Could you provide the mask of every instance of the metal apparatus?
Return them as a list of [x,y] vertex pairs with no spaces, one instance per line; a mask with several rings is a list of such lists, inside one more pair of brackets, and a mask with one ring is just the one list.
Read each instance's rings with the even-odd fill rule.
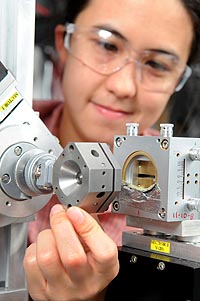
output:
[[[127,225],[131,227],[132,231],[126,231],[122,233],[123,248],[119,249],[120,272],[109,288],[105,300],[114,301],[125,299],[129,300],[132,292],[132,281],[136,281],[133,298],[137,301],[167,301],[174,298],[178,301],[198,301],[200,297],[199,283],[200,279],[200,160],[200,138],[193,138],[173,137],[173,124],[160,124],[160,136],[138,136],[138,130],[139,124],[130,122],[127,126],[127,135],[114,137],[114,156],[108,151],[104,144],[87,144],[72,143],[68,145],[54,164],[53,183],[54,191],[58,196],[61,202],[67,205],[77,205],[81,206],[90,212],[96,212],[106,210],[112,199],[112,213],[127,215]],[[173,296],[168,292],[163,291],[162,287],[166,282],[175,292]],[[142,284],[146,289],[141,291],[141,279],[143,279]]]
[[122,184],[121,191],[112,204],[112,212],[119,214],[127,214],[127,225],[131,226],[131,230],[122,232],[122,246],[119,250],[120,271],[116,278],[112,281],[107,290],[105,301],[131,300],[140,301],[166,301],[170,300],[183,301],[200,301],[200,214],[200,138],[173,137],[173,124],[160,124],[160,135],[154,137],[138,136],[138,123],[127,124],[127,136],[116,136],[114,140],[114,154],[122,169]]
[[127,215],[127,225],[138,228],[143,229],[142,234],[131,232],[123,233],[123,245],[139,248],[145,250],[200,262],[200,249],[199,249],[200,237],[200,138],[195,138],[173,137],[173,124],[160,124],[160,136],[137,136],[139,124],[127,124],[127,136],[115,136],[115,143],[114,154],[122,169],[122,186],[121,191],[117,198],[113,203],[113,212],[118,213],[123,213]]
[[[160,124],[160,135],[152,137],[138,136],[138,123],[127,124],[127,135],[114,137],[114,159],[110,152],[105,151],[101,155],[101,149],[104,145],[72,143],[68,145],[55,163],[53,181],[54,191],[62,202],[68,205],[72,204],[81,206],[90,212],[95,212],[106,210],[111,200],[113,213],[127,215],[127,225],[131,227],[131,231],[122,232],[122,246],[119,250],[120,271],[118,275],[109,286],[106,295],[105,301],[132,300],[132,293],[135,301],[166,301],[170,300],[185,301],[200,301],[200,288],[198,284],[200,280],[200,193],[199,185],[200,181],[200,138],[185,138],[173,137],[173,124]],[[112,162],[111,166],[106,164],[107,160]],[[107,173],[108,179],[103,178]],[[105,187],[109,192],[105,194]],[[165,289],[167,283],[169,289]],[[170,290],[174,291],[173,296]],[[89,170],[89,174],[84,172]]]
[[112,202],[121,189],[121,169],[118,162],[115,159],[107,144],[103,143],[69,143],[65,148],[62,153],[56,161],[54,165],[53,180],[53,188],[62,204],[69,206],[74,205],[82,207],[89,212],[102,212],[108,209],[109,204]]
[[89,212],[105,211],[121,188],[121,169],[106,143],[69,143],[63,151],[57,139],[50,133],[37,114],[22,96],[16,87],[16,81],[13,75],[0,62],[0,135],[1,139],[0,150],[0,245],[1,249],[0,264],[0,300],[19,301],[27,301],[28,297],[23,268],[23,259],[27,243],[27,222],[34,219],[34,214],[48,202],[53,193],[57,194],[61,202],[67,206],[76,205],[82,206]]
[[[28,299],[23,268],[23,259],[27,241],[27,221],[30,221],[35,213],[45,205],[50,198],[52,191],[51,184],[52,164],[60,153],[62,149],[55,137],[51,134],[31,107],[23,98],[20,93],[16,88],[16,81],[12,74],[0,63],[0,135],[1,139],[0,150],[0,244],[1,248],[0,265],[0,300],[19,301],[24,301]],[[48,170],[49,174],[48,178],[42,178],[41,173],[44,168]]]
[[[0,300],[19,301],[26,301],[28,297],[22,263],[27,241],[27,222],[33,219],[34,214],[48,202],[52,194],[56,194],[61,202],[67,206],[75,205],[80,206],[90,212],[101,212],[106,210],[112,201],[112,211],[117,214],[127,214],[127,225],[132,227],[133,231],[123,233],[123,246],[151,253],[190,261],[195,264],[200,262],[200,170],[200,138],[193,138],[173,137],[173,124],[161,124],[160,136],[138,136],[138,123],[127,124],[127,135],[114,137],[114,155],[105,143],[70,143],[63,149],[56,138],[49,131],[40,119],[38,115],[24,99],[16,88],[16,81],[12,74],[0,63],[0,135],[1,139],[0,152],[0,239],[1,248]],[[138,229],[143,229],[142,233],[138,233]]]

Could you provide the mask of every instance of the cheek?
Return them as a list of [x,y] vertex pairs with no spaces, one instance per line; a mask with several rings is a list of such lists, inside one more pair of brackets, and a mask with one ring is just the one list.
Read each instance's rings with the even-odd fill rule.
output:
[[168,102],[170,96],[166,94],[162,94],[154,93],[152,94],[148,93],[148,96],[143,98],[143,99],[147,100],[142,102],[144,103],[141,105],[143,108],[143,119],[145,123],[146,123],[144,127],[149,127],[156,123],[159,118],[162,114]]
[[73,76],[75,75],[69,76],[71,75],[67,72],[66,71],[63,75],[62,82],[62,86],[64,97],[64,99],[69,101],[70,99],[75,97],[76,93],[75,93],[77,90],[77,88],[75,84],[77,81],[75,77]]
[[169,99],[170,95],[166,94],[156,93],[148,93],[148,96],[145,97],[146,101],[144,105],[145,106],[147,111],[154,112],[156,114],[158,114],[163,111],[167,104]]
[[80,80],[80,76],[81,75],[76,72],[71,72],[71,68],[67,68],[63,74],[62,85],[63,92],[65,104],[69,107],[68,108],[71,112],[74,111],[78,112],[82,110],[81,109],[87,97],[86,93],[87,89],[85,84],[84,83],[85,81]]
[[82,65],[80,62],[73,58],[69,57],[65,65],[64,73],[63,74],[62,85],[64,96],[67,100],[68,102],[70,97],[71,101],[77,100],[81,105],[81,99],[86,101],[96,86],[95,74],[90,72],[92,71],[87,67]]

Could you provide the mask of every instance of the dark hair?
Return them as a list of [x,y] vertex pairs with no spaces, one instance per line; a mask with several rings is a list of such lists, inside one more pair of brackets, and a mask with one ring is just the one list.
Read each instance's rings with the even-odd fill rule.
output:
[[194,33],[194,37],[191,50],[190,55],[188,62],[190,64],[192,64],[196,62],[196,61],[200,62],[200,0],[181,0],[181,1],[188,12],[190,16],[193,23]]
[[82,10],[83,11],[89,4],[90,0],[67,0],[67,5],[66,18],[67,22],[69,22],[73,23],[76,19],[76,18]]
[[[200,0],[180,0],[188,12],[190,16],[193,23],[194,29],[194,37],[191,50],[190,56],[188,61],[189,65],[195,63],[195,61],[200,59]],[[66,17],[67,22],[75,22],[76,18],[79,14],[82,11],[88,6],[91,0],[67,0],[67,4]]]

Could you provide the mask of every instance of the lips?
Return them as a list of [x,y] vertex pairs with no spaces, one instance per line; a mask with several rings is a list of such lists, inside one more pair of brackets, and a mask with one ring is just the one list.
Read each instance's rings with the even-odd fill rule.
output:
[[108,107],[100,105],[93,103],[93,104],[95,108],[98,112],[99,113],[103,116],[107,117],[105,118],[116,119],[121,118],[125,116],[126,114],[126,117],[129,113],[126,112],[121,110],[115,109]]

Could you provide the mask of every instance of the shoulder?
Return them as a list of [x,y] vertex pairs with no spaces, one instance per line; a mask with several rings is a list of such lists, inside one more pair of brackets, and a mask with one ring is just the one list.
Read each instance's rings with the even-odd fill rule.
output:
[[50,114],[55,110],[59,110],[59,108],[63,107],[63,101],[55,100],[34,100],[33,103],[33,110],[39,112],[41,119],[44,116],[48,116]]
[[33,110],[39,113],[39,116],[40,118],[52,133],[53,134],[57,136],[62,113],[63,109],[64,103],[63,101],[55,100],[37,100],[33,101]]

